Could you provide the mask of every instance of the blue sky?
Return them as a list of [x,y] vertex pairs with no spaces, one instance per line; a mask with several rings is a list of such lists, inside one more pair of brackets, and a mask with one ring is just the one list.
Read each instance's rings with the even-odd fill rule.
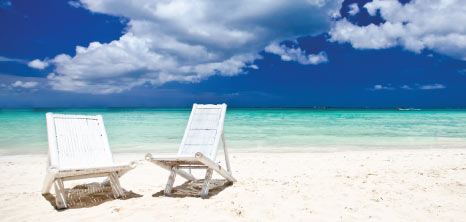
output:
[[459,1],[429,0],[405,1],[387,0],[341,1],[337,0],[317,1],[273,1],[269,2],[229,1],[219,2],[206,0],[192,6],[192,1],[175,0],[171,1],[125,0],[115,2],[111,0],[53,1],[20,1],[0,0],[0,108],[32,107],[187,107],[194,103],[225,103],[238,107],[312,107],[316,106],[347,107],[466,107],[466,28],[460,25],[466,23],[466,6]]

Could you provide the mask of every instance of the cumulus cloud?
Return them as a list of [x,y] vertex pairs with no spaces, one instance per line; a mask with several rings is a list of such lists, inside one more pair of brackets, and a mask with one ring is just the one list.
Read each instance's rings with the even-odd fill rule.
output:
[[367,26],[358,26],[351,23],[347,19],[342,19],[336,22],[329,33],[331,37],[331,41],[351,43],[355,48],[362,49],[382,49],[397,46],[401,46],[408,50],[416,52],[420,52],[424,49],[428,49],[451,56],[458,59],[466,60],[466,26],[461,24],[466,24],[466,4],[461,0],[414,0],[403,5],[397,0],[375,0],[364,5],[370,15],[375,16],[379,10],[385,22],[378,25],[371,24]]
[[29,88],[37,87],[36,86],[40,83],[31,81],[26,82],[20,81],[19,80],[11,84],[12,87],[17,87],[30,89]]
[[348,13],[352,16],[356,15],[359,11],[359,8],[357,3],[353,3],[349,5],[348,4],[349,9]]
[[[244,0],[226,1],[204,0],[195,1],[181,0],[154,1],[150,0],[81,0],[79,5],[92,12],[112,15],[127,18],[128,22],[124,34],[117,40],[107,43],[92,42],[87,46],[77,46],[75,55],[60,54],[48,62],[55,64],[55,70],[47,77],[53,88],[59,90],[98,94],[107,93],[116,93],[146,84],[158,85],[173,81],[186,82],[198,82],[214,75],[232,76],[244,73],[247,68],[258,68],[252,63],[260,57],[258,53],[271,43],[295,39],[300,36],[313,35],[324,33],[330,29],[332,21],[331,15],[337,13],[341,6],[342,0],[280,0],[270,1],[264,0],[250,1]],[[318,64],[327,60],[325,53],[314,55],[305,55],[301,49],[286,49],[290,60],[306,64]]]
[[314,65],[327,62],[328,60],[327,56],[325,52],[321,52],[317,54],[312,54],[306,55],[305,51],[300,48],[288,48],[288,47],[284,45],[280,45],[276,43],[272,43],[265,48],[265,52],[271,53],[274,54],[279,55],[283,61],[294,61],[304,65],[308,65],[310,64]]
[[39,69],[43,69],[45,68],[49,65],[47,61],[42,61],[38,59],[36,59],[28,63],[28,66],[32,68]]

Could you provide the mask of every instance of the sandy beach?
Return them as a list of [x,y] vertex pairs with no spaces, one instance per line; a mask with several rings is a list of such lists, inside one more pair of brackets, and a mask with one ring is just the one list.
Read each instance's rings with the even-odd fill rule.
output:
[[[121,179],[122,187],[129,192],[127,199],[113,199],[108,188],[103,188],[88,199],[74,196],[72,209],[58,211],[53,208],[53,199],[41,195],[40,191],[45,172],[46,155],[0,156],[0,186],[1,192],[0,209],[1,221],[168,221],[307,221],[311,220],[320,221],[463,221],[466,216],[466,149],[428,149],[424,150],[381,150],[314,153],[231,153],[233,174],[239,181],[232,185],[224,184],[218,175],[214,174],[215,182],[209,200],[196,197],[199,184],[186,184],[184,179],[178,177],[175,183],[175,197],[161,196],[169,172],[143,160],[144,154],[115,154],[116,162],[122,162],[139,159],[139,166]],[[85,180],[64,183],[71,193],[83,187],[78,185],[92,186],[101,180]],[[222,155],[217,158],[222,161]]]

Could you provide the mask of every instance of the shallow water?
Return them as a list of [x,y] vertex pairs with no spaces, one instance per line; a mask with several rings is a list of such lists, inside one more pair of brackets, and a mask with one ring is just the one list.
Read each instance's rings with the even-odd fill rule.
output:
[[[466,148],[466,110],[423,110],[419,111],[332,109],[328,110],[304,109],[240,109],[228,108],[225,123],[225,131],[228,147],[232,149],[271,151],[304,151],[346,149],[344,148],[361,149],[378,148],[382,149],[397,148]],[[31,154],[47,152],[47,141],[45,117],[46,112],[70,114],[102,114],[111,147],[114,152],[125,152],[172,151],[176,153],[190,114],[190,109],[127,109],[119,108],[115,109],[8,109],[0,110],[0,154]]]

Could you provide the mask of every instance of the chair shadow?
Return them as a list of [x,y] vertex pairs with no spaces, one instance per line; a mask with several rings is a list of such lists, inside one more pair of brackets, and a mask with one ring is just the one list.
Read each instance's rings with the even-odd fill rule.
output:
[[[172,192],[169,197],[179,198],[192,197],[200,197],[200,194],[204,181],[202,178],[201,180],[187,181],[181,185],[177,186],[178,187],[173,187]],[[209,191],[207,199],[218,194],[226,188],[232,185],[233,183],[227,180],[217,179],[212,179],[209,185]],[[162,190],[152,195],[152,197],[168,196],[164,194],[164,190]]]
[[[65,192],[67,196],[67,202],[68,208],[57,210],[62,211],[67,209],[88,208],[96,206],[109,201],[115,200],[112,190],[111,186],[109,184],[105,185],[99,183],[94,182],[88,184],[78,185],[70,189],[65,187]],[[118,199],[124,200],[142,197],[142,195],[135,193],[131,191],[127,191],[123,189],[124,195]],[[56,209],[56,199],[54,195],[49,193],[47,194],[43,194],[44,198]]]

